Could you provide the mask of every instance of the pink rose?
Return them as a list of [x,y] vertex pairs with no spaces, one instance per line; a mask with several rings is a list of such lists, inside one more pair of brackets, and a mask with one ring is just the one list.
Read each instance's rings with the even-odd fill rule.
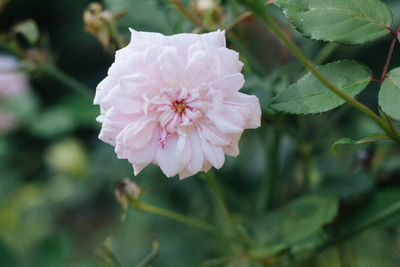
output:
[[245,82],[241,71],[243,63],[239,61],[239,53],[226,48],[224,31],[218,31],[205,34],[179,34],[171,36],[165,36],[159,33],[139,32],[131,29],[132,37],[128,46],[116,52],[115,61],[110,68],[107,77],[98,85],[94,103],[100,105],[101,111],[98,121],[103,123],[99,138],[115,147],[115,152],[119,158],[127,159],[133,164],[135,176],[150,163],[158,164],[167,177],[179,175],[181,179],[195,174],[200,171],[207,171],[213,166],[218,169],[224,165],[225,155],[238,156],[238,141],[245,128],[256,128],[260,126],[261,109],[257,97],[244,94],[239,92]]

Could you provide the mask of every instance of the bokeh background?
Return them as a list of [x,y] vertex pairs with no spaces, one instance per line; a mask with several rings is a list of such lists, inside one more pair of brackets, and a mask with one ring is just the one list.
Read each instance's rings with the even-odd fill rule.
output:
[[[131,165],[125,160],[118,160],[111,146],[97,139],[100,126],[95,120],[100,110],[91,103],[96,86],[104,77],[113,59],[115,46],[104,47],[95,36],[85,31],[83,15],[91,0],[10,0],[0,12],[0,52],[20,58],[30,81],[30,94],[14,101],[9,108],[19,120],[18,128],[0,134],[0,266],[82,266],[113,266],[104,259],[101,248],[110,247],[122,266],[135,266],[152,251],[152,240],[158,239],[159,251],[151,266],[197,266],[209,259],[229,255],[235,247],[210,235],[168,219],[129,208],[125,220],[121,221],[122,209],[114,197],[114,184],[126,177],[139,184],[143,191],[141,199],[146,202],[209,221],[213,224],[225,223],[210,191],[198,175],[179,182],[178,177],[167,179],[156,166],[149,166],[135,178]],[[340,199],[339,211],[330,227],[334,228],[344,220],[348,224],[355,223],[392,204],[400,202],[400,160],[399,147],[390,142],[381,142],[368,145],[340,147],[338,157],[330,153],[330,144],[342,137],[362,138],[378,130],[374,124],[357,111],[345,106],[322,115],[296,116],[274,113],[267,107],[272,97],[303,74],[304,70],[262,23],[249,16],[227,33],[228,46],[241,53],[246,81],[244,92],[259,96],[264,111],[262,128],[245,132],[240,142],[240,154],[236,159],[228,158],[223,168],[215,173],[229,207],[238,221],[256,222],[261,216],[258,209],[260,186],[265,178],[273,177],[273,187],[266,213],[278,208],[308,191],[330,193]],[[400,262],[400,214],[395,215],[330,248],[315,251],[313,245],[275,261],[252,263],[245,254],[229,259],[214,266],[348,266],[373,267],[398,266]],[[129,41],[129,28],[168,34],[190,32],[196,27],[166,0],[106,0],[101,3],[106,10],[125,13],[116,23],[122,41]],[[310,58],[319,63],[345,58],[354,58],[370,67],[378,78],[383,66],[390,42],[390,36],[362,46],[343,46],[302,39],[276,7],[271,6],[269,11],[287,30]],[[209,11],[199,10],[196,0],[182,2],[213,30],[231,24],[244,9],[236,0],[219,1],[220,7]],[[358,98],[376,111],[377,84],[371,84]],[[33,29],[17,32],[14,25],[31,20],[38,26],[38,37],[31,36]],[[280,222],[258,226],[255,236],[271,234]],[[385,1],[393,13],[396,26],[400,19],[400,1]],[[400,65],[400,49],[396,47],[391,66]],[[89,90],[89,95],[79,90]]]

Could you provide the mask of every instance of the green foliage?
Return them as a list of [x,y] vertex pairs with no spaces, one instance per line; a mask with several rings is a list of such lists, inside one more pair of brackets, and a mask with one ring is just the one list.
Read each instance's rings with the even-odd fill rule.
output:
[[[217,176],[229,213],[221,212],[221,204],[213,200],[205,183],[196,176],[179,182],[177,178],[166,179],[155,165],[148,167],[137,177],[133,177],[131,164],[116,157],[111,146],[98,141],[99,124],[94,120],[100,111],[92,102],[92,95],[98,82],[102,80],[113,59],[94,39],[85,34],[81,20],[86,3],[79,1],[65,1],[55,6],[51,0],[36,1],[11,1],[0,17],[0,52],[18,55],[28,69],[39,67],[31,72],[31,94],[1,104],[16,116],[21,128],[0,135],[0,266],[69,266],[86,267],[109,266],[93,259],[95,253],[111,235],[113,243],[105,252],[115,265],[131,266],[143,259],[146,266],[151,259],[151,266],[251,266],[272,265],[282,267],[325,266],[351,266],[360,267],[393,266],[399,263],[400,190],[397,185],[400,169],[399,148],[392,142],[372,142],[389,138],[383,134],[368,134],[380,131],[361,113],[345,107],[319,116],[292,116],[274,111],[298,114],[324,113],[345,103],[309,73],[299,80],[298,75],[306,70],[289,55],[288,43],[279,45],[275,37],[261,24],[269,19],[280,24],[279,10],[261,0],[219,1],[222,23],[216,24],[212,12],[201,14],[193,8],[194,0],[182,0],[183,6],[205,24],[204,33],[237,22],[226,34],[228,47],[239,52],[246,81],[242,92],[258,96],[263,112],[261,130],[245,131],[240,141],[240,154],[235,158],[228,157]],[[389,10],[379,0],[277,0],[276,2],[304,35],[315,39],[350,44],[361,44],[388,34],[392,18]],[[104,9],[113,13],[127,12],[115,22],[127,41],[128,27],[168,34],[193,31],[193,24],[167,0],[106,0]],[[299,47],[305,48],[305,57],[314,59],[315,65],[332,59],[355,58],[369,64],[374,73],[380,73],[389,44],[381,43],[358,47],[343,47],[334,42],[325,46],[289,32],[282,32]],[[216,228],[218,233],[200,231],[165,217],[128,208],[125,222],[120,222],[121,210],[114,198],[114,184],[126,177],[135,181],[142,190],[140,201],[204,221]],[[331,82],[350,96],[355,97],[369,85],[372,74],[368,68],[353,60],[340,60],[317,68]],[[379,104],[385,113],[395,119],[399,118],[399,86],[398,69],[394,69],[385,80],[379,94]],[[375,82],[358,99],[373,111],[376,106]],[[236,236],[229,214],[238,224],[238,231],[249,235],[254,247]],[[338,157],[333,157],[328,148],[334,142],[331,152],[336,152],[341,144],[365,144],[361,146],[347,146]],[[400,6],[397,0],[386,0],[396,17],[400,17]],[[242,13],[250,11],[262,18],[260,22]],[[344,138],[335,141],[342,136],[368,136],[360,140]],[[160,242],[152,252],[151,241],[156,237]],[[43,33],[36,32],[33,21],[38,21]],[[400,65],[395,51],[391,65]],[[381,112],[382,121],[389,128],[389,122]],[[394,128],[400,126],[397,121],[393,121]]]
[[274,254],[290,246],[303,241],[307,238],[321,231],[321,227],[325,224],[331,222],[336,215],[338,210],[338,199],[330,195],[324,194],[309,194],[296,199],[278,210],[271,213],[257,220],[255,231],[257,235],[258,242],[262,245],[260,248],[255,249],[251,252],[255,257],[268,256]]
[[354,140],[350,138],[342,138],[336,141],[335,142],[331,147],[331,150],[332,154],[337,155],[339,145],[350,144],[360,144],[377,141],[380,140],[390,140],[390,139],[387,135],[383,134],[372,134],[360,140]]
[[142,30],[164,32],[170,32],[171,30],[167,15],[162,9],[160,5],[159,1],[153,0],[148,0],[144,1],[140,0],[127,1],[123,0],[106,0],[105,3],[107,8],[109,8],[115,12],[125,11],[127,12],[124,16],[119,22],[118,25],[123,33],[128,33],[128,27],[132,27],[136,30]]
[[[325,112],[335,108],[345,103],[343,99],[337,96],[312,74],[310,72],[302,78],[277,95],[273,100],[271,107],[276,110],[289,113],[302,114],[312,114]],[[343,60],[316,67],[320,72],[347,94],[354,97],[360,93],[369,84],[372,74],[368,68],[361,64],[351,60]]]
[[346,44],[360,44],[374,40],[390,33],[387,27],[391,26],[393,19],[391,12],[381,0],[359,0],[355,1],[343,0],[277,0],[275,3],[282,9],[284,14],[289,18],[298,30],[306,36],[316,40],[320,40],[332,42],[338,42]]
[[397,224],[400,220],[400,213],[398,212],[394,214],[388,218],[384,216],[392,210],[397,208],[400,204],[400,188],[390,188],[383,190],[377,192],[360,208],[352,214],[348,218],[343,226],[342,231],[355,231],[358,229],[363,229],[367,225],[374,223],[381,226],[389,226]]
[[374,186],[374,182],[371,176],[364,172],[359,172],[361,173],[351,174],[347,173],[331,174],[324,176],[320,186],[320,190],[327,193],[336,195],[342,200],[346,201],[350,201],[366,195],[372,190]]
[[389,72],[386,78],[381,87],[379,94],[379,104],[383,111],[391,117],[395,119],[400,120],[400,68],[395,68]]

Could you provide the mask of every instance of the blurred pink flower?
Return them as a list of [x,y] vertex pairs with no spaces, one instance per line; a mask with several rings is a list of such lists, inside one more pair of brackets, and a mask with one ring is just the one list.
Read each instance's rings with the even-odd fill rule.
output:
[[0,133],[8,132],[9,131],[17,127],[18,125],[17,119],[11,114],[8,112],[1,109],[0,110]]
[[[27,79],[25,75],[18,70],[20,66],[18,61],[13,57],[4,55],[0,55],[0,105],[5,104],[10,101],[12,101],[17,97],[27,93],[29,88],[29,84]],[[0,132],[4,133],[14,129],[18,126],[18,121],[12,113],[2,107],[0,110]]]
[[5,99],[9,99],[16,96],[23,94],[27,92],[29,87],[28,81],[25,75],[18,71],[19,66],[20,68],[19,62],[15,58],[10,56],[0,55],[0,98],[1,100]]
[[225,155],[238,156],[238,141],[244,129],[259,127],[261,114],[258,98],[238,92],[244,84],[244,76],[240,73],[243,65],[237,52],[226,48],[224,31],[218,31],[205,34],[179,34],[171,36],[165,36],[159,33],[139,32],[131,29],[132,39],[128,46],[116,52],[115,61],[110,68],[107,77],[98,85],[94,103],[100,105],[101,111],[98,121],[102,123],[102,129],[98,138],[116,147],[115,152],[119,158],[127,159],[133,164],[135,176],[146,166],[151,163],[158,164],[167,177],[179,175],[181,179],[195,174],[200,171],[207,171],[213,166],[218,169],[224,165]]

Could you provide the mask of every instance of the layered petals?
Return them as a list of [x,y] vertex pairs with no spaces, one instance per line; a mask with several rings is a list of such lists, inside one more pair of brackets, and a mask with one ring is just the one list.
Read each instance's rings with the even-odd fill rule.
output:
[[100,106],[101,113],[97,120],[103,125],[99,138],[115,147],[115,152],[119,158],[127,159],[133,165],[135,176],[150,163],[158,165],[166,176],[172,177],[178,174],[181,179],[191,176],[201,171],[207,171],[213,166],[218,169],[222,167],[225,161],[225,155],[237,156],[239,152],[238,142],[243,131],[248,128],[256,128],[260,126],[261,109],[257,97],[243,94],[239,92],[245,82],[241,71],[243,64],[239,59],[238,53],[226,47],[224,30],[205,34],[182,34],[167,36],[157,33],[140,32],[131,29],[132,39],[128,46],[116,52],[115,61],[108,72],[108,76],[98,85],[94,103]]

